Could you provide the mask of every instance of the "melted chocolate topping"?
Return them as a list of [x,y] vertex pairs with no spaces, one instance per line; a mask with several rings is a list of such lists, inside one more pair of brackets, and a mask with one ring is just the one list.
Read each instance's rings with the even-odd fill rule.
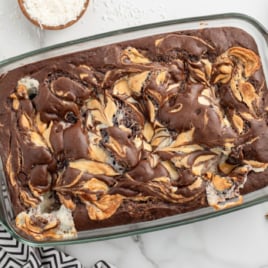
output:
[[[150,220],[191,210],[210,205],[218,209],[237,204],[241,192],[245,193],[266,186],[263,180],[268,164],[267,90],[256,45],[253,39],[244,31],[234,28],[219,28],[164,34],[110,45],[42,61],[18,68],[0,77],[0,118],[1,154],[15,212],[26,211],[40,202],[40,197],[48,193],[53,195],[58,205],[62,204],[72,211],[76,228],[80,230]],[[37,221],[33,221],[32,225],[38,225]],[[42,228],[47,228],[47,221]]]

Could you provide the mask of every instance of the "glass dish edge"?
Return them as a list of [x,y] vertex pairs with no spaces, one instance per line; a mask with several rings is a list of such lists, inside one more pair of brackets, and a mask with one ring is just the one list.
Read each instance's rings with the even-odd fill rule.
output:
[[[192,223],[197,222],[222,215],[268,201],[268,186],[264,188],[249,194],[245,195],[245,200],[243,204],[238,206],[218,211],[216,211],[209,207],[196,211],[181,214],[176,216],[168,217],[170,219],[182,215],[187,218],[162,223],[166,221],[162,219],[154,221],[154,226],[142,227],[138,227],[141,225],[145,225],[147,223],[142,222],[138,224],[129,224],[130,229],[126,231],[127,230],[119,231],[122,226],[114,227],[108,227],[112,230],[118,230],[107,235],[97,235],[89,237],[80,237],[68,240],[52,241],[33,241],[19,235],[15,230],[6,220],[0,219],[3,224],[4,228],[20,241],[31,246],[49,246],[75,244],[81,243],[92,242],[140,234]],[[250,24],[257,28],[267,41],[268,37],[265,27],[252,17],[241,13],[223,13],[204,16],[192,17],[153,23],[108,32],[65,42],[32,51],[4,60],[0,62],[0,69],[7,65],[15,63],[21,60],[66,47],[73,46],[92,41],[93,40],[99,40],[103,38],[115,36],[123,34],[155,28],[192,22],[197,22],[217,20],[235,19],[247,21]],[[0,214],[6,213],[3,204],[3,200],[2,189],[1,194]],[[3,180],[4,174],[0,165],[0,174]],[[96,233],[101,233],[101,229]],[[187,215],[193,215],[191,216],[187,217]]]

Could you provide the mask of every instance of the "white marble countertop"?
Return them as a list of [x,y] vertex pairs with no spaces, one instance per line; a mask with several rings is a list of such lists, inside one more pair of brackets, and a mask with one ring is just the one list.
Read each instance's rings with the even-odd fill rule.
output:
[[[153,268],[195,267],[216,268],[268,268],[268,222],[264,216],[268,211],[268,203],[264,203],[243,210],[201,222],[137,236],[78,245],[65,246],[59,247],[68,253],[78,258],[86,267],[90,267],[93,263],[100,259],[108,261],[120,268],[134,268],[138,267]],[[264,0],[249,1],[245,0],[227,0],[223,1],[207,0],[200,1],[190,0],[185,1],[173,0],[156,0],[152,1],[140,0],[92,0],[89,8],[83,18],[76,24],[69,28],[59,31],[42,31],[28,22],[19,11],[17,0],[0,0],[0,61],[25,52],[45,46],[99,33],[131,26],[164,20],[227,12],[238,12],[247,14],[256,18],[268,29],[268,2]]]

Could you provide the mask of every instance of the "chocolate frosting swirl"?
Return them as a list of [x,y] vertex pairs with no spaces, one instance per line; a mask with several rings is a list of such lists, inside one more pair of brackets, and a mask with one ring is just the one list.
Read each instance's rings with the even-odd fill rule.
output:
[[[255,42],[247,33],[235,28],[219,28],[163,34],[92,49],[43,61],[10,71],[0,79],[1,95],[0,121],[1,153],[9,184],[12,188],[11,197],[17,214],[37,206],[48,193],[53,196],[55,209],[62,205],[71,211],[78,230],[152,219],[183,212],[209,205],[217,209],[225,208],[242,202],[241,193],[262,187],[265,183],[258,184],[257,173],[266,174],[268,162],[267,90]],[[25,217],[25,228],[20,226],[24,231],[33,230],[38,221],[30,222],[29,227]],[[59,228],[56,219],[52,227],[48,224],[39,230],[46,228]]]

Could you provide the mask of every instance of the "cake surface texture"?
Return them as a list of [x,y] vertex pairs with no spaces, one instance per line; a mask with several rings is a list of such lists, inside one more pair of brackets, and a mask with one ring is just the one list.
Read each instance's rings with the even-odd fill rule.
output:
[[222,27],[168,33],[112,44],[36,62],[10,71],[0,76],[0,151],[15,217],[16,227],[25,234],[38,240],[63,239],[75,236],[79,231],[153,220],[210,206],[216,209],[223,209],[241,204],[245,194],[267,186],[268,176],[268,102],[267,89],[261,61],[255,41],[249,34],[238,28]]

